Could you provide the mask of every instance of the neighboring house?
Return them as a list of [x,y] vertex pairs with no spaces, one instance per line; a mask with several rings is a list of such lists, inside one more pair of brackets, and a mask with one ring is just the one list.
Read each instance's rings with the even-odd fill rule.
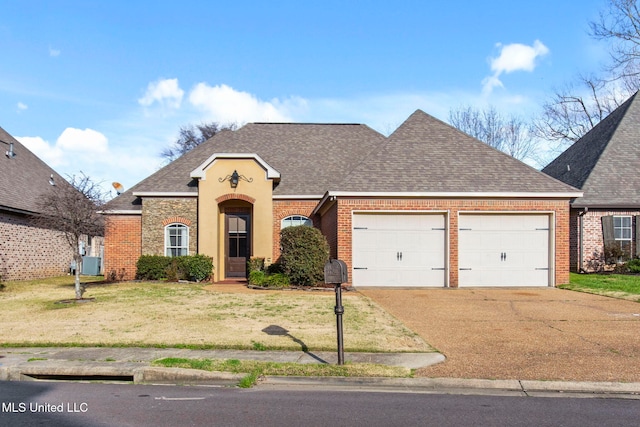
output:
[[40,228],[32,222],[32,218],[39,213],[38,200],[51,189],[53,185],[70,185],[63,178],[9,134],[0,127],[0,279],[5,280],[22,280],[63,275],[69,272],[73,253],[65,239],[59,231]]
[[343,260],[348,267],[351,286],[445,287],[472,286],[555,286],[569,281],[569,200],[582,195],[578,190],[554,179],[418,110],[388,137],[360,124],[298,124],[252,123],[234,131],[223,131],[152,175],[106,205],[105,272],[133,279],[139,255],[172,255],[201,253],[214,257],[215,281],[244,276],[248,257],[264,257],[268,263],[277,262],[280,253],[279,234],[283,226],[312,225],[320,229],[328,240],[332,257]]
[[637,93],[599,123],[595,127],[543,169],[545,173],[583,191],[583,196],[571,201],[571,270],[576,271],[598,271],[622,259],[640,256],[640,100]]

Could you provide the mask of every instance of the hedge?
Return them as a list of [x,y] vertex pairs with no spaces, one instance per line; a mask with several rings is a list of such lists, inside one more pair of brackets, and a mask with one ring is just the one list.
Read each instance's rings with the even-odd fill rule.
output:
[[139,258],[136,265],[136,279],[143,280],[158,280],[165,279],[171,281],[185,280],[198,282],[207,280],[212,276],[213,270],[213,263],[212,258],[201,254],[194,255],[173,257],[150,255],[144,255]]

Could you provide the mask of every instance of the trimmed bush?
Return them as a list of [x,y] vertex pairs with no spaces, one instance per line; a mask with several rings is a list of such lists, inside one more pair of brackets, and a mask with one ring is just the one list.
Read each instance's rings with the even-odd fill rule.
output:
[[136,274],[136,279],[143,280],[158,280],[165,279],[169,281],[187,280],[199,282],[210,278],[213,271],[213,262],[212,258],[198,253],[198,255],[173,257],[144,255],[139,258],[136,265],[137,269]]
[[627,267],[630,273],[640,273],[640,259],[634,259],[629,261],[628,260]]
[[213,271],[213,258],[200,254],[190,256],[178,257],[183,259],[184,263],[185,272],[188,280],[198,282],[208,280],[211,278]]
[[156,280],[165,279],[167,276],[167,269],[169,268],[171,261],[170,257],[151,255],[142,255],[138,260],[136,266],[136,279],[143,280]]
[[323,281],[324,277],[324,265],[329,259],[329,247],[325,237],[318,229],[311,227],[302,225],[284,228],[281,232],[281,256],[280,261],[283,271],[289,278],[292,284],[311,286],[315,285]]

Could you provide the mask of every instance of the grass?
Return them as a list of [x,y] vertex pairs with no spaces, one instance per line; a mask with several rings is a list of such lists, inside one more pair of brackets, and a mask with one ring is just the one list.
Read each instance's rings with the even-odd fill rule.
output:
[[559,286],[562,288],[577,291],[590,293],[635,301],[640,303],[640,275],[604,274],[585,274],[571,273],[570,278],[570,284]]
[[[102,278],[81,277],[87,288],[84,298],[94,298],[93,302],[62,304],[57,302],[74,298],[73,276],[59,278],[5,283],[5,288],[0,293],[0,347],[48,346],[149,347],[207,349],[285,350],[336,351],[335,296],[333,292],[282,291],[251,290],[246,288],[190,283],[138,282],[106,283],[89,283]],[[342,294],[345,311],[343,318],[345,351],[388,352],[429,352],[434,350],[419,337],[369,299],[356,292],[346,292]]]
[[403,378],[412,377],[411,369],[400,367],[395,367],[373,364],[350,364],[340,365],[284,363],[229,359],[197,359],[175,358],[166,358],[154,361],[153,366],[172,367],[247,374],[239,383],[239,387],[248,388],[255,384],[260,377],[265,375],[284,376],[303,376],[326,377],[330,376],[339,377],[398,377]]

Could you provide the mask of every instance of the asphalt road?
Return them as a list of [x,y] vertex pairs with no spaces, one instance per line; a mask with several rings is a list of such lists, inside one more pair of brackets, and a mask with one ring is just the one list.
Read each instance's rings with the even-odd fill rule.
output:
[[626,426],[637,426],[640,415],[640,407],[637,400],[609,398],[526,397],[479,395],[454,395],[366,392],[355,390],[339,391],[275,389],[253,389],[105,384],[34,382],[0,382],[0,426],[111,426],[329,426],[444,426],[570,426],[582,427],[607,425]]

